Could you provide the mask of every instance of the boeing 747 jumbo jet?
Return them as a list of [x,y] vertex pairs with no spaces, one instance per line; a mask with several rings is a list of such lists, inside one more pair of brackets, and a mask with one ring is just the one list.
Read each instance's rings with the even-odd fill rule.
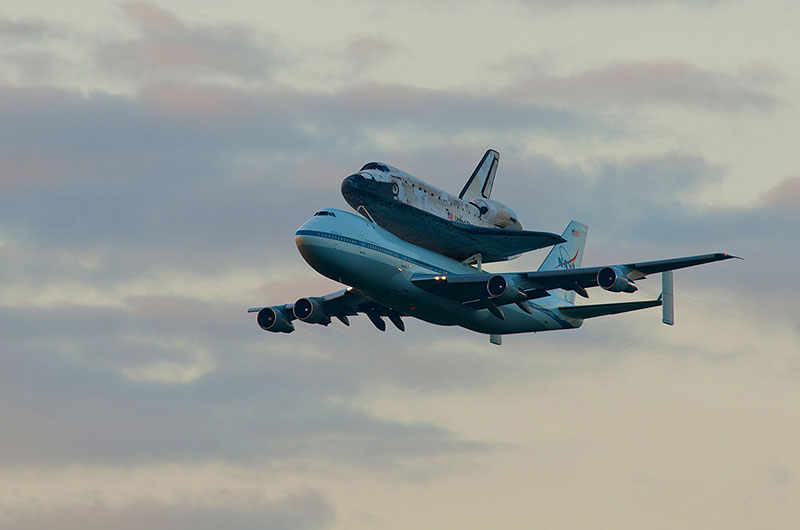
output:
[[[265,331],[289,333],[294,331],[294,320],[327,326],[333,317],[349,326],[349,317],[363,312],[380,331],[386,330],[385,317],[404,332],[403,317],[413,317],[437,325],[455,325],[489,335],[492,343],[501,344],[501,335],[508,334],[579,328],[585,319],[659,306],[663,306],[662,321],[673,324],[672,270],[733,258],[730,254],[719,253],[680,258],[597,267],[581,268],[587,225],[572,221],[562,235],[564,242],[553,247],[537,271],[491,274],[476,267],[404,241],[366,218],[344,211],[326,208],[318,211],[296,231],[295,241],[301,255],[316,271],[349,287],[327,295],[300,299],[293,303],[268,307],[252,307],[248,312],[257,312],[257,322]],[[632,293],[637,290],[635,282],[660,272],[663,280],[662,295],[654,300],[602,304],[574,305],[575,294],[588,298],[587,288],[598,286],[608,291]]]
[[503,203],[490,199],[500,154],[492,149],[486,151],[457,198],[401,170],[380,162],[372,162],[363,166],[359,172],[344,178],[341,188],[343,197],[356,211],[378,223],[381,227],[411,243],[458,260],[479,254],[485,263],[512,259],[525,252],[551,246],[563,241],[556,234],[523,230],[517,215]]

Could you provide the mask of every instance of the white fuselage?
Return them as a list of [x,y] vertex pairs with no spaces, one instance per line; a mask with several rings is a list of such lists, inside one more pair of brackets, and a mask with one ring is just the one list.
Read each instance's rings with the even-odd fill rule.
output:
[[474,309],[459,302],[424,291],[413,284],[410,278],[415,274],[479,274],[475,268],[404,241],[360,216],[336,209],[326,209],[320,211],[297,230],[295,237],[296,244],[303,258],[317,271],[330,278],[358,289],[374,301],[404,314],[438,325],[458,325],[477,332],[492,334],[504,334],[575,328],[581,326],[582,320],[564,317],[556,307],[568,305],[564,300],[549,296],[526,302],[532,310],[530,315],[513,304],[504,306],[505,319],[498,318],[485,309]]
[[522,225],[515,213],[506,205],[498,201],[481,197],[465,200],[435,187],[420,179],[398,169],[385,164],[375,163],[379,168],[363,169],[358,173],[346,178],[342,188],[342,193],[349,204],[354,208],[364,206],[373,216],[383,217],[383,210],[391,209],[393,205],[411,207],[447,220],[483,227],[522,230]]

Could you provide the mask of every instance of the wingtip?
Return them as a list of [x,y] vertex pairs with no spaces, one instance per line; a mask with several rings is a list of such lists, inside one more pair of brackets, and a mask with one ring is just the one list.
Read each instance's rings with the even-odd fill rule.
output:
[[718,253],[718,256],[720,256],[720,259],[736,259],[743,260],[744,258],[730,254],[726,253]]

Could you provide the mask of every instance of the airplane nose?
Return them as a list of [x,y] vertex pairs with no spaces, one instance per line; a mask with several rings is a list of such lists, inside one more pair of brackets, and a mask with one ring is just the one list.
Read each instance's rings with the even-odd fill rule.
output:
[[342,182],[341,189],[342,193],[346,196],[350,194],[359,190],[363,190],[366,183],[366,179],[360,174],[354,174],[345,178]]

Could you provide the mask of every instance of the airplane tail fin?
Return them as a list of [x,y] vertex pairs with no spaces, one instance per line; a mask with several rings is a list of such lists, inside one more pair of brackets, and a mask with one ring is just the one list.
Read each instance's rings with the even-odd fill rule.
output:
[[[588,226],[577,221],[572,220],[568,225],[562,235],[565,242],[554,246],[540,266],[539,271],[572,269],[581,267],[584,249],[588,230]],[[551,294],[571,303],[574,303],[575,291],[552,290]]]
[[491,149],[486,151],[483,157],[473,172],[459,195],[459,198],[467,201],[481,197],[485,198],[489,198],[491,193],[499,160],[499,153]]

